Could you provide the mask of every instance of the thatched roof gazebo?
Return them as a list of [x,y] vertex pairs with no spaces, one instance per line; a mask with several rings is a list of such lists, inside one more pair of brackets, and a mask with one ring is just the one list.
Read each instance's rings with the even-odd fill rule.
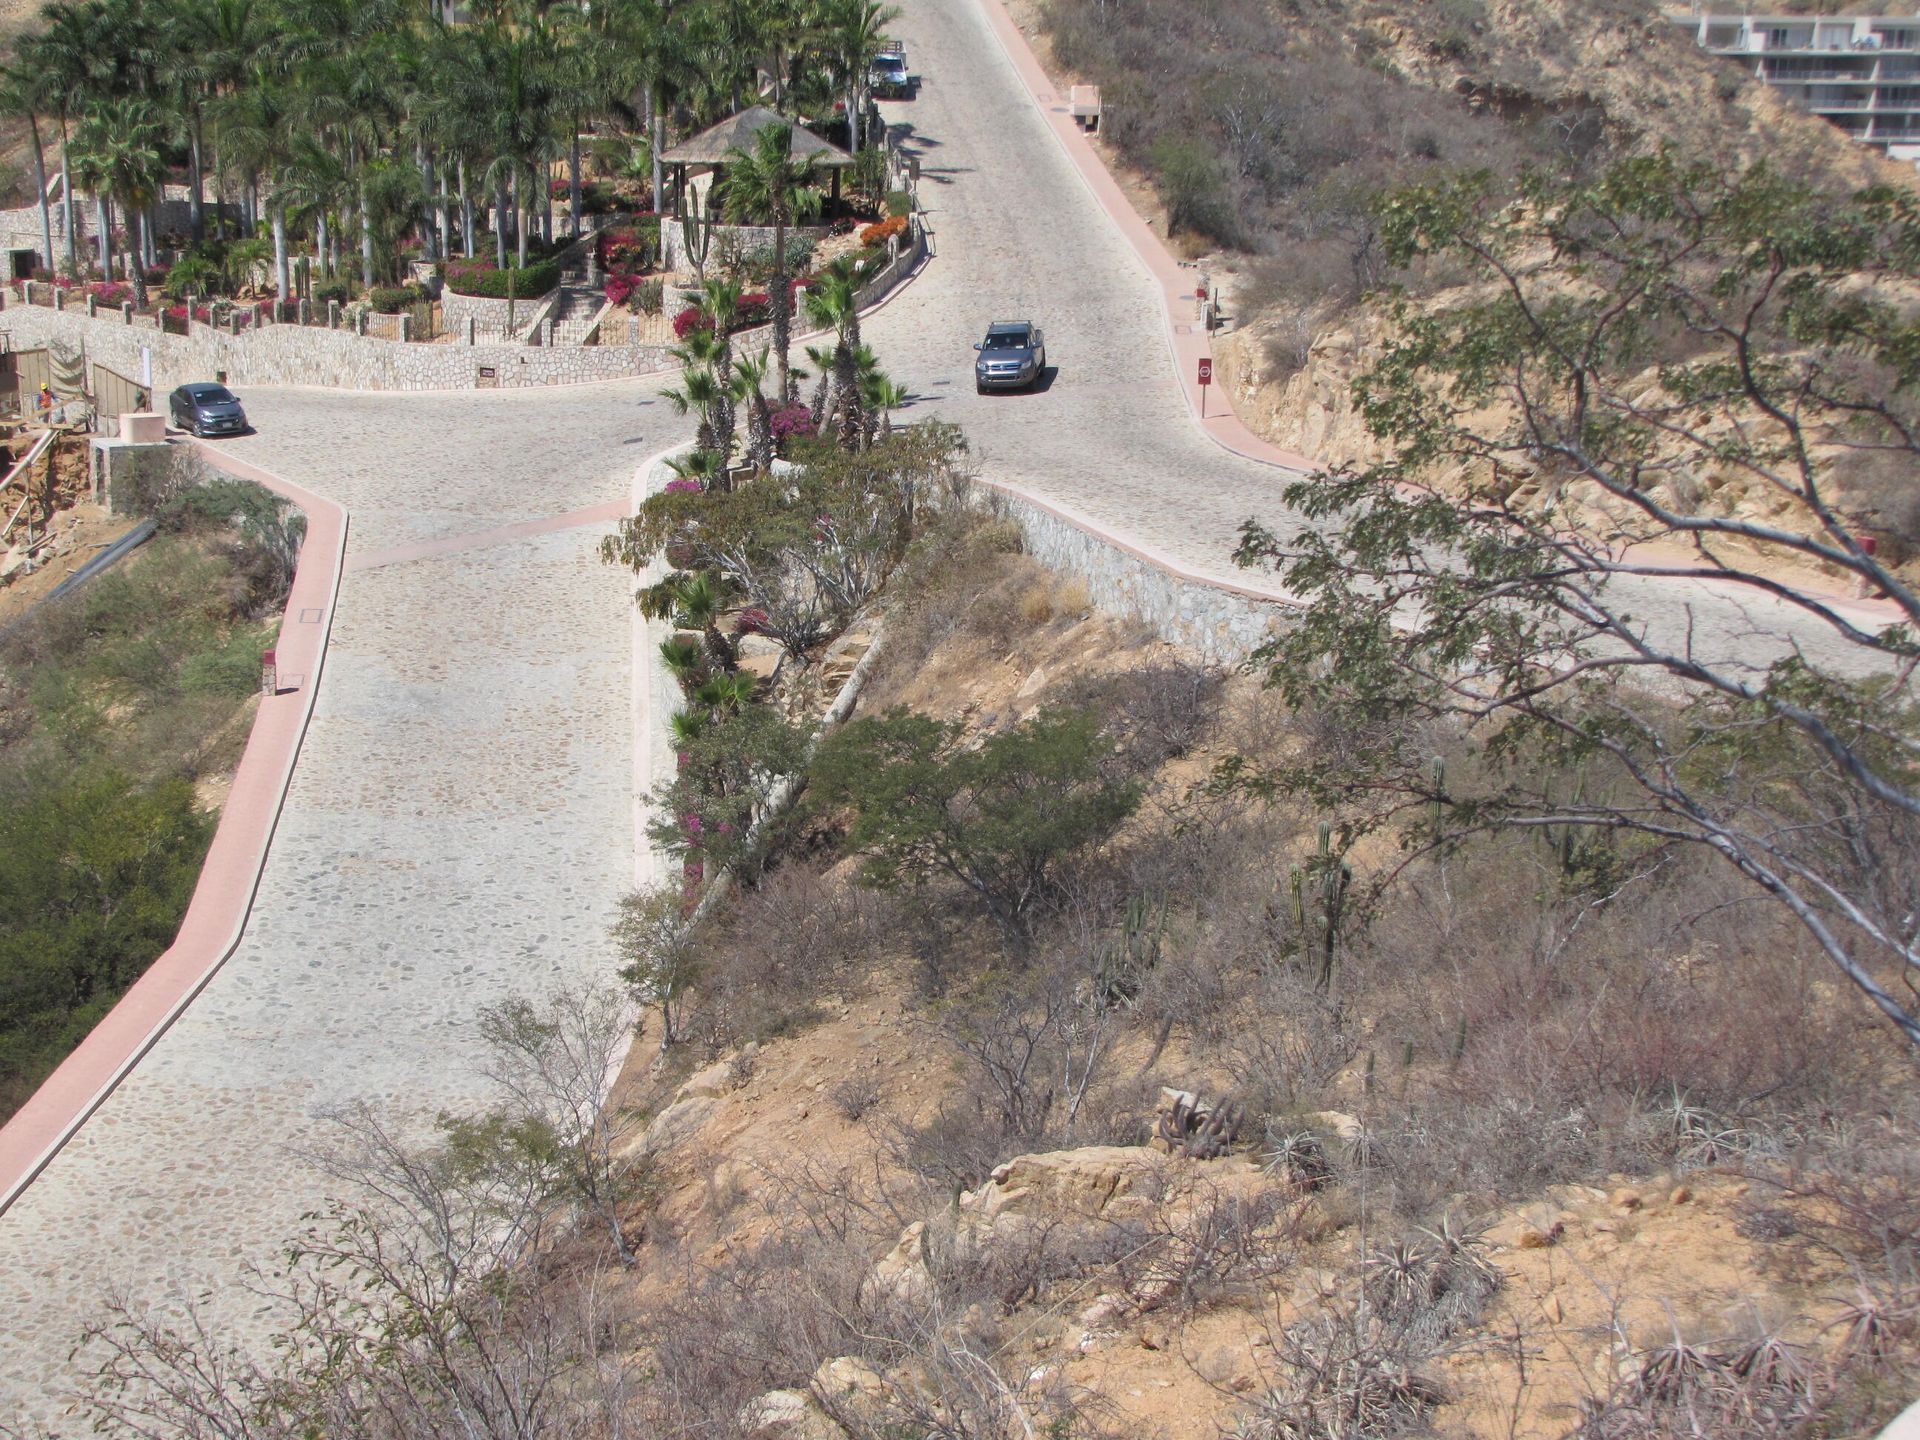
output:
[[831,197],[837,202],[841,189],[841,172],[855,164],[854,157],[767,106],[754,105],[663,152],[660,159],[674,170],[674,216],[683,214],[689,166],[710,168],[717,184],[724,172],[726,157],[734,151],[752,152],[760,132],[772,124],[790,127],[790,154],[811,158],[815,167],[831,175]]

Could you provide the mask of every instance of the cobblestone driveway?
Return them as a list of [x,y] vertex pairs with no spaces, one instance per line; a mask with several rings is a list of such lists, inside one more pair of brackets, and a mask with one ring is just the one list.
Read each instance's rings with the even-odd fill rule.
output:
[[[683,428],[635,384],[452,397],[251,391],[245,397],[260,434],[233,444],[234,453],[345,503],[353,518],[326,676],[242,947],[169,1033],[0,1222],[0,1418],[54,1418],[71,1339],[109,1286],[155,1301],[212,1289],[212,1314],[243,1338],[255,1301],[232,1283],[243,1261],[267,1261],[323,1190],[287,1153],[327,1107],[358,1099],[435,1109],[473,1094],[472,1018],[483,1003],[608,966],[607,924],[632,871],[629,584],[594,553],[605,524],[501,541],[488,532],[627,498],[634,467]],[[482,546],[355,569],[404,546],[480,535]]]

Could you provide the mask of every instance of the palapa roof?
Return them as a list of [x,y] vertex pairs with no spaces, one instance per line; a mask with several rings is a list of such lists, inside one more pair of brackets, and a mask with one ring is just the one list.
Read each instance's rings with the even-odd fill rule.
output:
[[729,151],[738,150],[751,153],[759,132],[769,125],[791,126],[791,153],[797,156],[811,157],[816,166],[825,169],[845,168],[855,163],[852,156],[766,106],[752,106],[663,152],[662,161],[669,164],[723,164]]

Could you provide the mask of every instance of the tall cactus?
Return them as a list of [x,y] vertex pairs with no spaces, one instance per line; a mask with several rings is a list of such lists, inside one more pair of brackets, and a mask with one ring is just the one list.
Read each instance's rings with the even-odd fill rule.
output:
[[1322,821],[1318,828],[1318,852],[1316,865],[1319,875],[1319,985],[1322,990],[1330,989],[1336,964],[1338,937],[1347,893],[1352,877],[1351,868],[1332,853],[1332,824]]
[[698,279],[704,284],[704,269],[713,239],[716,219],[711,201],[703,198],[698,192],[690,192],[686,197],[679,220],[685,256],[692,262]]

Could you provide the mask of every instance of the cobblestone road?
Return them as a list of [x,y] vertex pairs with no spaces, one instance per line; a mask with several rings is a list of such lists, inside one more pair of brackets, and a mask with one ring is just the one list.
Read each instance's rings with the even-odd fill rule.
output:
[[343,502],[352,513],[347,561],[324,683],[242,948],[131,1076],[0,1221],[0,1419],[55,1418],[71,1339],[110,1285],[153,1301],[211,1290],[213,1316],[244,1338],[255,1301],[232,1282],[244,1261],[267,1261],[323,1190],[288,1154],[326,1108],[359,1098],[432,1110],[472,1095],[471,1019],[483,1003],[607,966],[606,925],[632,874],[629,585],[594,553],[603,524],[356,569],[403,546],[469,536],[627,498],[633,468],[679,433],[667,406],[644,404],[637,384],[461,396],[400,396],[248,391],[259,435],[232,444],[234,453]]

